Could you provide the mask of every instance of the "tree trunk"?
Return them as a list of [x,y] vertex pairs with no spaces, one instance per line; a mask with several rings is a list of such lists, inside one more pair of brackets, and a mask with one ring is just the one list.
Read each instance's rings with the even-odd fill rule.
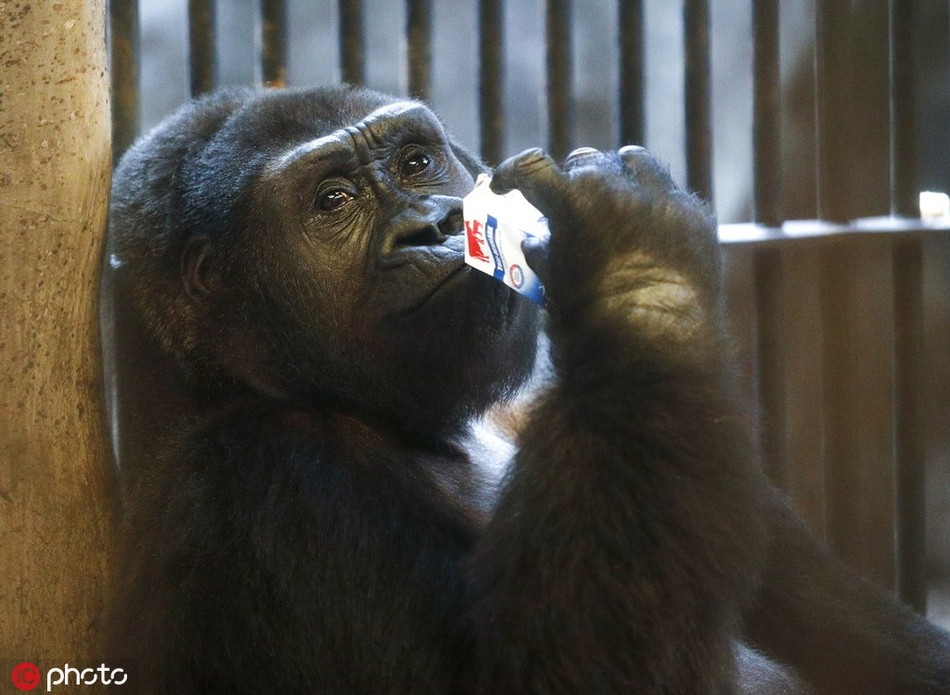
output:
[[[111,160],[109,99],[105,37],[105,0],[0,2],[0,355],[0,660],[31,661],[44,668],[96,658],[98,632],[108,577],[109,556],[117,516],[112,465],[104,426],[97,315],[98,278],[108,199]],[[10,670],[0,672],[0,688],[9,687]]]

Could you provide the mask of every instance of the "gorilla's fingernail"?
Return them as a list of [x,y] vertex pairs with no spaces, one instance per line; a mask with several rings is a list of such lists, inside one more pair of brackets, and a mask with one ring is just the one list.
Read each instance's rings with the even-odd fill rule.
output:
[[530,172],[549,167],[553,164],[553,161],[549,158],[544,150],[540,148],[533,148],[523,152],[517,156],[517,167],[523,172]]
[[618,154],[621,156],[637,154],[638,153],[645,152],[646,148],[636,145],[625,145],[618,150]]
[[565,161],[568,164],[576,165],[582,163],[584,160],[600,158],[603,154],[597,149],[589,147],[582,147],[576,149],[569,153]]

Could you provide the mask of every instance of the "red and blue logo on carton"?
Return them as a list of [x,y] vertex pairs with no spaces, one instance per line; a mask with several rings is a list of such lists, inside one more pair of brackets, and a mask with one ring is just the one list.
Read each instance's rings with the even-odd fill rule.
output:
[[465,260],[468,265],[491,276],[539,304],[544,306],[544,288],[537,276],[528,265],[521,250],[521,242],[528,237],[546,240],[550,237],[546,217],[527,201],[519,191],[514,190],[502,195],[496,194],[489,189],[490,178],[483,173],[478,178],[474,189],[463,201],[466,235]]

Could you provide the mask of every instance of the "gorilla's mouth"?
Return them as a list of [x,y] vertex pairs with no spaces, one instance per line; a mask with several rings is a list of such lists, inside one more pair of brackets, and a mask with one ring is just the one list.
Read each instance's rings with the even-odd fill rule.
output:
[[460,263],[449,269],[442,278],[437,280],[416,308],[422,308],[433,296],[451,283],[456,278],[468,273],[470,269],[466,265],[463,258]]
[[404,272],[413,276],[405,278],[408,284],[414,286],[403,295],[408,302],[399,313],[403,315],[415,312],[422,309],[438,294],[460,279],[468,274],[469,268],[464,262],[464,256],[448,259],[440,259],[440,263],[434,263],[430,260],[425,260],[420,263],[409,262],[405,265],[415,265],[413,270],[406,268]]
[[452,236],[442,244],[403,248],[389,254],[381,260],[380,269],[381,289],[389,299],[394,314],[405,315],[420,310],[438,294],[468,275],[468,266],[464,263],[463,238]]

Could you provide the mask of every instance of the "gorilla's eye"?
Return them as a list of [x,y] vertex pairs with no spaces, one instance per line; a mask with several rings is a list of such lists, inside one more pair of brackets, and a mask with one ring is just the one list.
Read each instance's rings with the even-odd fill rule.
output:
[[354,198],[353,195],[344,189],[338,188],[332,188],[318,194],[317,201],[317,208],[323,212],[329,212],[338,209]]
[[400,159],[399,169],[401,175],[408,178],[419,175],[426,172],[430,167],[432,163],[432,158],[427,152],[420,148],[416,147],[410,147],[405,150]]

